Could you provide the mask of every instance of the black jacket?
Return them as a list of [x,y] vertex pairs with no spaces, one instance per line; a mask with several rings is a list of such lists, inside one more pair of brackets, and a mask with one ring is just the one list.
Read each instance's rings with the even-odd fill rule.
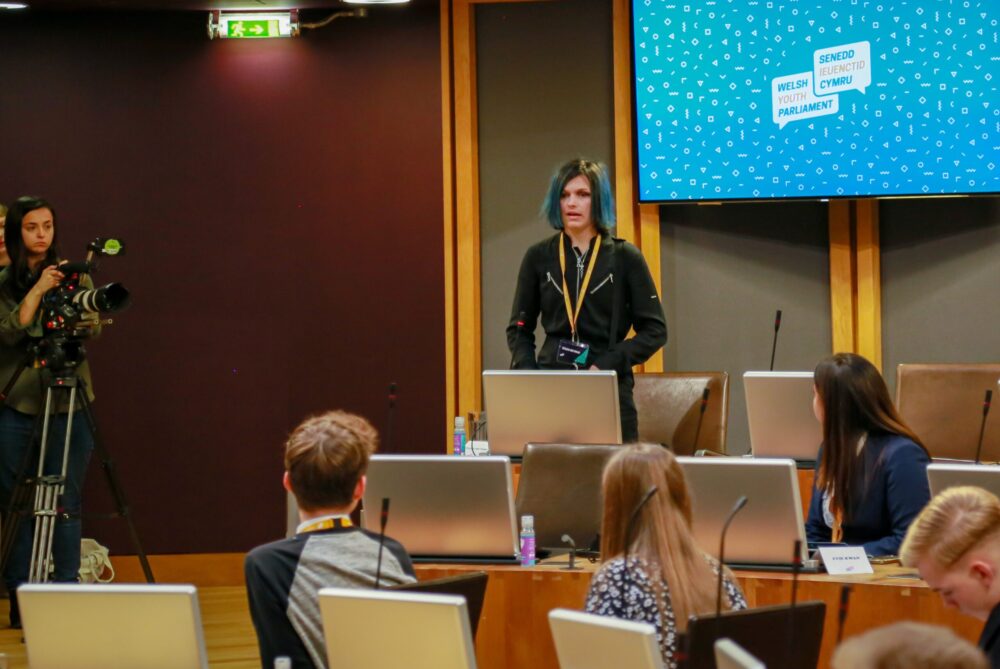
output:
[[[559,261],[559,243],[563,238],[566,249],[566,280],[571,302],[575,308],[578,286],[582,283],[594,245],[599,241],[601,247],[577,324],[581,341],[592,346],[589,361],[600,369],[616,370],[620,376],[631,376],[631,366],[643,363],[666,343],[667,331],[662,306],[649,270],[641,253],[634,245],[606,234],[595,237],[581,263],[568,238],[559,233],[530,247],[524,256],[518,276],[507,337],[515,369],[558,368],[556,353],[559,340],[572,338],[562,290],[562,274]],[[540,315],[546,337],[536,360],[534,333]],[[617,326],[612,337],[611,329],[617,305]],[[630,328],[635,328],[635,337],[625,340]],[[524,312],[524,327],[518,327],[519,315]]]
[[1000,669],[1000,603],[992,611],[987,620],[978,643],[979,647],[983,650],[989,661],[991,669]]

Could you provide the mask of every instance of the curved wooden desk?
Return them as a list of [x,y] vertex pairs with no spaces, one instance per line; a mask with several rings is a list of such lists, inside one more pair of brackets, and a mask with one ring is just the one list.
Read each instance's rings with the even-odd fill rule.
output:
[[[548,563],[530,569],[517,566],[487,566],[490,578],[476,643],[479,669],[559,669],[548,625],[547,613],[557,607],[581,609],[596,565],[583,560],[578,562],[582,569],[570,573]],[[821,600],[828,605],[819,667],[828,667],[835,644],[837,613],[841,585],[847,583],[853,586],[849,615],[844,632],[845,637],[900,620],[911,620],[947,626],[975,644],[983,623],[945,608],[938,597],[912,571],[897,567],[876,567],[876,574],[843,577],[815,574],[799,576],[798,601]],[[788,603],[791,595],[791,573],[741,571],[736,574],[751,607]],[[419,579],[429,579],[482,569],[482,565],[425,564],[416,566]],[[566,556],[547,561],[565,564]]]

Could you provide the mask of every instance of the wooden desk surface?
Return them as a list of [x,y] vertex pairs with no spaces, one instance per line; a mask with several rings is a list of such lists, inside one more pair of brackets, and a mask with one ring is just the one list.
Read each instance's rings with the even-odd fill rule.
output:
[[[479,570],[489,571],[490,578],[476,642],[479,669],[517,667],[527,669],[559,669],[546,615],[553,608],[582,609],[591,576],[598,566],[585,560],[577,561],[581,569],[571,572],[547,563],[566,564],[566,556],[561,556],[533,568],[503,565],[471,565],[425,564],[416,566],[419,579],[430,579]],[[944,607],[939,598],[912,571],[898,567],[876,567],[876,574],[840,577],[823,574],[804,574],[799,577],[798,601],[824,600],[827,608],[819,667],[828,667],[836,643],[837,615],[841,585],[849,584],[853,587],[848,618],[844,630],[845,638],[898,620],[911,620],[947,626],[975,644],[983,623]],[[736,575],[751,607],[789,603],[793,576],[783,572],[737,571]]]

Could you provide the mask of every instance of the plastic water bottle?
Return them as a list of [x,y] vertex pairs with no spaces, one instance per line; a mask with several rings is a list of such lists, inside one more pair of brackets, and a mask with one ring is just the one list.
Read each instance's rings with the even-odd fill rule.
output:
[[466,441],[465,418],[458,416],[460,417],[455,417],[454,425],[453,440],[454,455],[461,456],[465,454]]
[[532,515],[524,515],[521,519],[520,546],[520,560],[522,566],[535,566],[536,562],[536,537],[534,527],[534,519]]

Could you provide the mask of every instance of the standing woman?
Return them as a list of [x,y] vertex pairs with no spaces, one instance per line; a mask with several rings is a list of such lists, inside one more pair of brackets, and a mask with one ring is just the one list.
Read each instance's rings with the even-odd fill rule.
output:
[[[604,470],[602,486],[604,505],[601,532],[602,567],[592,579],[585,606],[589,613],[649,623],[655,626],[664,666],[672,669],[677,666],[678,635],[686,630],[688,618],[693,615],[712,613],[716,610],[719,563],[704,553],[694,541],[691,530],[692,517],[691,502],[683,470],[671,452],[659,445],[637,444],[622,449],[610,459]],[[746,601],[728,570],[723,571],[725,593],[722,602],[723,609],[746,609]],[[655,485],[656,490],[643,505],[643,500]],[[629,534],[629,524],[635,525]]]
[[[615,206],[607,173],[602,164],[578,158],[563,165],[554,175],[542,207],[542,216],[559,232],[527,249],[518,276],[507,337],[515,369],[596,369],[617,371],[623,441],[627,443],[638,440],[638,419],[632,395],[633,383],[632,366],[643,363],[666,343],[667,332],[663,310],[654,283],[641,252],[634,245],[612,236]],[[546,336],[536,360],[534,333],[539,316]],[[631,327],[636,335],[625,339]]]
[[806,526],[809,542],[839,542],[862,546],[870,556],[895,555],[912,521],[930,499],[926,468],[930,461],[929,454],[917,436],[903,421],[893,404],[881,374],[867,359],[852,353],[838,353],[820,362],[814,372],[814,412],[823,427],[823,442],[817,463],[816,478]]
[[[10,206],[4,226],[10,264],[0,272],[0,387],[6,386],[21,365],[28,363],[0,410],[0,508],[6,510],[26,455],[32,447],[32,433],[39,415],[44,412],[45,387],[40,372],[32,366],[28,350],[31,340],[41,336],[40,307],[43,296],[59,284],[64,277],[60,271],[54,210],[41,198],[24,196]],[[64,582],[78,581],[81,530],[80,517],[81,489],[86,468],[94,444],[84,414],[77,411],[73,419],[65,491],[58,501],[59,514],[55,527],[52,553],[55,569],[53,580]],[[20,627],[20,619],[15,589],[28,579],[32,544],[33,521],[22,516],[3,575],[11,598],[11,626]],[[50,422],[45,474],[60,472],[67,420],[68,401],[64,393],[58,393],[59,403]],[[88,365],[84,361],[76,370],[76,375],[86,383],[88,398],[93,399]],[[84,276],[80,286],[93,288],[88,276]],[[30,463],[31,472],[38,464]]]

